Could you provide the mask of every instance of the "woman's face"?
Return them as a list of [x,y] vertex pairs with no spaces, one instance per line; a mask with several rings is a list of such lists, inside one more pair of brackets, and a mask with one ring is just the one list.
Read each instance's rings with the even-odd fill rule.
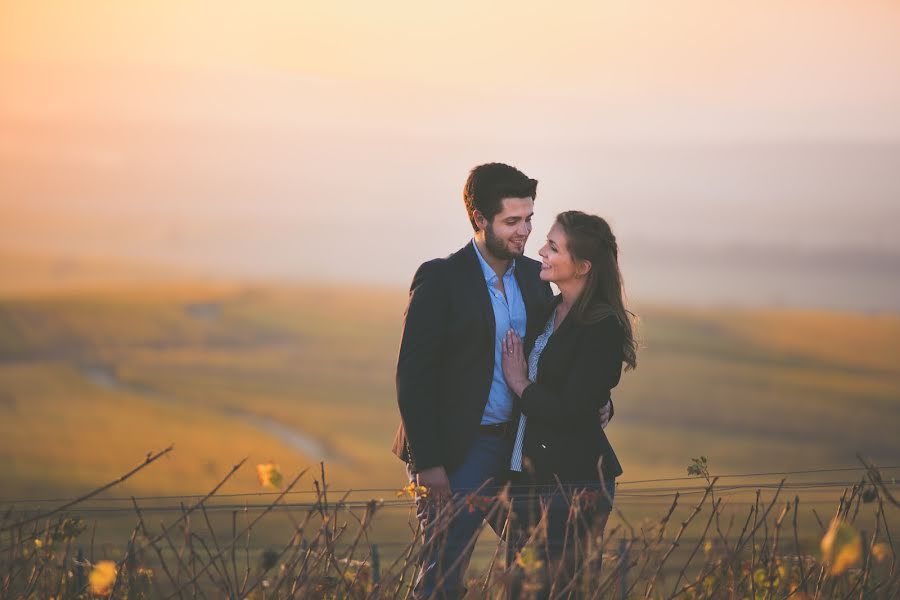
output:
[[542,268],[540,274],[542,280],[559,284],[576,278],[579,273],[578,265],[568,251],[567,240],[563,227],[559,223],[555,223],[547,235],[547,242],[539,251],[542,261]]

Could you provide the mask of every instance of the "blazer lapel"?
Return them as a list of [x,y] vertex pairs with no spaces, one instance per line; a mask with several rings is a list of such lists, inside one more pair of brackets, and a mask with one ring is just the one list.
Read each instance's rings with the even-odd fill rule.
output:
[[535,314],[536,302],[533,294],[531,282],[525,275],[524,261],[519,261],[514,271],[515,277],[523,299],[526,311],[526,333],[532,330],[533,320],[538,316]]
[[466,279],[466,286],[478,304],[481,315],[487,326],[484,330],[492,344],[496,334],[496,323],[490,297],[482,267],[471,241],[459,251],[463,261],[463,269]]
[[530,351],[533,342],[536,323],[538,319],[537,311],[536,300],[532,291],[532,286],[525,274],[524,264],[516,264],[515,277],[522,296],[526,314],[526,323],[525,338],[523,341],[526,358]]

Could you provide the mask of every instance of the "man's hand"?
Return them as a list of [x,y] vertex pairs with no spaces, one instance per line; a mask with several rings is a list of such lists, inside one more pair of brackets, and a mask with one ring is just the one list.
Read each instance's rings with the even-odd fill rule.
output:
[[608,426],[610,418],[611,408],[611,402],[609,402],[600,409],[599,414],[600,419],[601,423],[601,428],[604,429]]
[[427,487],[428,498],[438,501],[449,497],[452,493],[449,480],[444,467],[442,466],[436,466],[417,473],[417,485]]

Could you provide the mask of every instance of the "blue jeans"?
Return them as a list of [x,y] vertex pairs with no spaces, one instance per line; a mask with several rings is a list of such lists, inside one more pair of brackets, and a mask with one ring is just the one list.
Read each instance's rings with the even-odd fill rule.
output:
[[[551,559],[557,559],[561,557],[565,545],[571,546],[575,539],[584,540],[587,535],[600,533],[592,530],[599,519],[605,519],[611,511],[613,501],[615,494],[615,480],[602,483],[595,482],[579,485],[564,486],[564,493],[557,488],[542,491],[541,496],[547,507],[547,546]],[[593,493],[592,497],[583,501],[577,523],[573,523],[570,517],[570,502],[579,491]]]
[[[579,558],[592,536],[601,535],[611,510],[615,492],[615,480],[602,482],[567,483],[562,486],[555,485],[519,485],[512,495],[515,528],[511,534],[513,551],[517,551],[524,547],[530,535],[543,519],[545,538],[540,537],[534,545],[536,556],[550,571],[539,574],[540,586],[532,595],[536,598],[546,598],[549,593],[551,580],[560,577],[556,582],[558,591],[576,574]],[[517,597],[521,590],[523,572],[519,571],[513,579],[511,595]],[[578,510],[573,512],[569,509],[574,500],[578,502]],[[595,568],[601,567],[598,561]],[[574,597],[579,595],[573,591]]]
[[[494,496],[506,484],[510,455],[509,442],[501,437],[492,435],[478,435],[462,465],[448,473],[453,499],[452,503],[445,503],[442,508],[427,498],[416,498],[417,516],[423,525],[425,546],[414,588],[414,597],[420,599],[430,598],[451,599],[463,598],[466,591],[463,578],[474,548],[474,539],[482,523],[492,510],[483,503],[467,501],[466,497],[480,488],[477,497]],[[506,516],[498,507],[488,522],[497,534],[501,535]],[[407,472],[411,482],[415,477],[408,468]]]

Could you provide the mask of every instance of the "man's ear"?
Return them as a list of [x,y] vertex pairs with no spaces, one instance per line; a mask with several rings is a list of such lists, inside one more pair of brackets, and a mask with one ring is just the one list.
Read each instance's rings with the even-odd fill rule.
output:
[[477,226],[480,231],[484,231],[489,223],[485,216],[477,209],[473,211],[473,217]]

